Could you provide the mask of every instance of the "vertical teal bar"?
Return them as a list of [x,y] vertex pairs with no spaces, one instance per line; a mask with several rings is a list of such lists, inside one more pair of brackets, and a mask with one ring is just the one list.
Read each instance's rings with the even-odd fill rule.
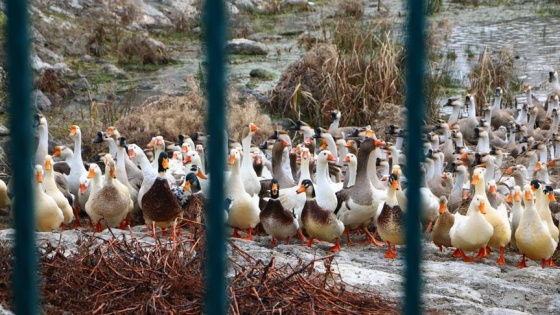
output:
[[406,105],[408,112],[407,124],[408,140],[406,153],[407,159],[407,177],[409,181],[407,190],[408,206],[406,217],[406,222],[405,275],[404,288],[405,294],[403,314],[421,314],[421,292],[422,288],[420,263],[421,257],[420,210],[420,180],[421,176],[420,165],[423,159],[421,133],[421,129],[424,115],[424,86],[425,38],[424,34],[425,18],[425,8],[423,0],[408,0],[408,28],[406,45],[407,49],[407,71],[406,84],[407,88]]
[[34,154],[32,150],[33,137],[32,128],[31,89],[31,77],[28,30],[30,28],[27,9],[27,0],[8,0],[6,4],[7,22],[7,60],[11,138],[10,148],[11,152],[12,180],[14,196],[17,202],[12,210],[14,215],[15,237],[15,247],[14,251],[15,259],[13,279],[14,301],[15,313],[20,314],[36,314],[38,303],[37,268],[35,244],[35,234],[34,205],[32,185],[32,158]]
[[210,177],[210,197],[207,205],[208,209],[206,242],[207,250],[206,275],[206,314],[226,314],[225,252],[225,231],[223,219],[225,202],[224,184],[225,156],[225,137],[224,132],[227,128],[225,119],[226,89],[225,47],[226,43],[226,8],[224,0],[206,0],[204,8],[204,22],[206,33],[207,71],[207,87],[208,107],[207,130],[210,135],[208,143],[208,154]]

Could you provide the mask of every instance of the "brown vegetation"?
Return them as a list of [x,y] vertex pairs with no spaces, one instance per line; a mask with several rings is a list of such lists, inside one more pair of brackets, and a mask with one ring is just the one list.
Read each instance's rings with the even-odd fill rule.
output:
[[[403,47],[394,42],[389,31],[390,24],[385,20],[363,24],[354,20],[341,19],[334,26],[332,37],[333,44],[317,44],[299,61],[289,66],[282,75],[272,94],[271,112],[279,115],[310,122],[313,126],[324,126],[328,124],[329,111],[337,109],[343,112],[341,125],[364,125],[373,124],[378,117],[381,108],[390,104],[401,106],[403,102],[404,88],[402,67],[405,55]],[[373,126],[374,131],[380,131],[381,127]],[[397,118],[400,113],[394,113]]]
[[[204,310],[204,272],[205,260],[204,237],[196,238],[185,237],[171,244],[159,239],[153,245],[133,237],[126,239],[123,235],[107,240],[84,233],[80,237],[76,251],[71,253],[61,247],[47,243],[42,249],[39,260],[41,279],[41,310],[46,314],[77,313],[139,313],[146,314],[169,313],[201,314]],[[398,310],[394,301],[383,299],[371,292],[344,283],[337,273],[333,255],[306,261],[299,259],[292,264],[275,264],[275,257],[266,263],[253,257],[230,241],[232,252],[229,262],[232,275],[228,280],[228,314],[264,313],[301,314],[327,313],[332,314],[397,314]],[[3,288],[0,292],[0,301],[6,309],[11,307],[11,273],[13,269],[13,258],[9,244],[5,242],[0,245],[0,284]],[[316,263],[324,264],[327,272],[319,273],[313,268]]]
[[[118,120],[115,125],[121,133],[127,137],[128,141],[142,146],[148,143],[154,135],[161,135],[168,140],[175,140],[180,133],[189,135],[197,131],[205,131],[206,115],[206,100],[204,95],[197,85],[191,84],[189,91],[183,96],[164,96],[154,101],[150,101],[136,108],[127,116]],[[269,116],[263,113],[257,101],[252,97],[242,100],[239,93],[230,91],[227,108],[230,136],[235,139],[239,139],[242,127],[251,121],[261,128],[253,137],[255,143],[259,143],[265,140],[273,131]]]

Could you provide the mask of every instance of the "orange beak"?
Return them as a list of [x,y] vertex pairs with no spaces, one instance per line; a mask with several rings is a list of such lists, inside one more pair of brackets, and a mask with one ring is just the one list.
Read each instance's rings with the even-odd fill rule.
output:
[[84,195],[86,190],[86,185],[83,183],[82,182],[79,186],[79,193],[82,195]]
[[532,199],[531,192],[528,190],[526,190],[524,196],[525,200],[530,200]]
[[327,148],[327,144],[325,139],[322,139],[322,143],[320,149],[321,150],[326,150]]
[[185,157],[183,161],[184,164],[191,163],[191,159],[190,155],[189,155],[185,156]]
[[547,194],[550,202],[555,202],[556,200],[555,196],[554,196],[553,192],[550,192]]
[[56,146],[55,149],[55,153],[54,151],[53,157],[59,157],[61,154],[61,150],[60,146]]
[[441,176],[442,179],[447,179],[447,174],[445,173],[444,172]]
[[45,169],[47,170],[51,170],[52,166],[52,164],[50,160],[45,160]]
[[440,203],[439,206],[438,212],[441,214],[443,214],[445,211],[445,205],[444,203]]
[[513,198],[512,194],[508,194],[505,201],[508,203],[512,203],[513,199]]
[[550,160],[552,161],[547,162],[547,166],[555,166],[555,160]]
[[353,141],[349,140],[347,141],[345,146],[348,148],[352,147],[352,142]]
[[106,131],[107,135],[112,136],[113,136],[113,128],[108,127]]
[[386,144],[382,141],[375,139],[374,142],[375,147],[380,147]]
[[536,189],[534,186],[534,185],[529,186],[531,187],[531,191],[533,191],[533,193]]
[[392,188],[396,190],[398,189],[399,185],[398,181],[396,180],[395,179],[392,183]]
[[155,144],[155,142],[153,138],[147,145],[148,148],[153,148]]
[[284,139],[282,139],[282,146],[284,147],[288,147],[290,144]]
[[489,192],[493,195],[497,194],[496,193],[496,189],[497,190],[496,186],[493,185],[489,187]]
[[233,165],[235,161],[235,155],[231,154],[233,155],[230,155],[228,163],[229,165]]
[[198,173],[197,174],[198,177],[202,179],[207,179],[206,175],[199,169]]
[[130,158],[133,158],[135,155],[134,149],[130,148],[128,150],[128,154]]
[[476,173],[475,176],[474,174],[471,182],[471,185],[476,185],[479,181],[479,177]]
[[115,167],[110,167],[110,176],[114,179],[116,179],[116,171]]
[[302,158],[307,159],[309,157],[309,153],[308,151],[304,151],[303,153],[302,151],[302,155],[301,153]]
[[466,161],[467,159],[467,154],[466,153],[462,153],[461,156],[461,160]]
[[327,160],[330,161],[336,161],[335,157],[331,154],[330,153],[327,157]]
[[350,162],[350,156],[347,155],[343,160],[343,162]]
[[169,163],[169,162],[168,158],[165,158],[164,160],[163,158],[162,165],[164,169],[168,169]]
[[301,150],[300,147],[301,146],[296,146],[295,151],[295,152],[299,154]]
[[368,128],[365,132],[365,136],[369,138],[373,138],[374,134],[373,136],[373,131],[369,129]]
[[190,190],[191,186],[191,184],[189,180],[186,180],[184,185],[183,190],[185,192],[189,190]]
[[189,151],[188,145],[185,144],[181,146],[181,151],[186,153],[187,152]]
[[513,166],[511,166],[506,170],[505,174],[509,175],[513,174],[514,169]]
[[513,198],[515,202],[519,202],[521,201],[520,196],[520,192],[516,191],[515,190]]
[[250,125],[250,130],[251,132],[255,132],[261,129],[254,124],[252,122]]
[[70,131],[70,135],[73,136],[76,134],[76,125],[72,125]]
[[537,162],[535,166],[535,170],[538,171],[542,170],[542,166],[541,162]]
[[88,174],[87,178],[90,179],[92,179],[94,177],[95,173],[95,172],[93,168],[90,168]]
[[300,186],[296,192],[298,193],[298,194],[306,191],[306,189],[304,185],[303,184],[301,185]]
[[156,144],[161,145],[165,144],[164,143],[163,139],[159,138],[157,139],[156,140]]
[[483,214],[486,214],[487,213],[485,209],[485,205],[484,202],[481,202],[478,207],[480,212]]
[[36,178],[36,179],[38,183],[42,183],[43,181],[43,174],[44,173],[41,172],[37,173]]

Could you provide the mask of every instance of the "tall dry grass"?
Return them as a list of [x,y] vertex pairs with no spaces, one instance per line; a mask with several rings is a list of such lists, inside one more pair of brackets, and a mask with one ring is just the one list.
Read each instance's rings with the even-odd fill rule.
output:
[[491,99],[496,87],[501,87],[504,92],[504,97],[506,104],[512,104],[515,93],[519,90],[520,83],[514,70],[514,57],[512,49],[508,46],[503,46],[497,54],[492,55],[486,47],[480,55],[477,63],[472,69],[469,75],[469,85],[470,93],[476,96],[477,108],[477,116],[481,113],[482,106],[488,103]]
[[[402,66],[405,58],[404,48],[393,40],[390,30],[392,25],[385,20],[370,22],[361,22],[354,19],[339,19],[332,28],[331,44],[317,44],[299,61],[289,66],[280,79],[272,94],[271,105],[271,112],[281,116],[304,120],[315,126],[328,126],[331,110],[337,109],[343,112],[341,125],[364,125],[373,124],[376,131],[375,121],[379,119],[378,114],[381,108],[388,105],[399,105],[403,104],[404,87]],[[400,112],[396,111],[393,118],[399,120]]]
[[[169,140],[175,140],[179,134],[190,135],[198,131],[205,131],[205,126],[207,114],[207,105],[205,96],[196,84],[190,84],[189,91],[182,96],[163,96],[156,100],[150,101],[132,110],[129,115],[118,120],[115,125],[120,132],[127,137],[127,142],[145,146],[153,136],[160,135]],[[263,141],[273,132],[270,117],[262,112],[257,101],[254,97],[242,98],[239,92],[231,91],[228,95],[227,119],[230,138],[239,140],[243,126],[251,122],[262,128],[252,137],[255,144]]]

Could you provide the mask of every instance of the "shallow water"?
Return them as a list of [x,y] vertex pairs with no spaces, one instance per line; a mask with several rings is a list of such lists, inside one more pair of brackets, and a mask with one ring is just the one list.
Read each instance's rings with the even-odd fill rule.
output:
[[[498,54],[502,47],[507,47],[511,48],[515,57],[514,67],[520,79],[530,84],[537,95],[545,94],[548,87],[548,72],[560,67],[560,17],[544,16],[537,13],[539,6],[528,3],[523,5],[455,9],[451,12],[443,12],[441,16],[448,19],[453,26],[447,42],[444,46],[444,56],[448,52],[454,52],[457,57],[453,66],[459,78],[463,78],[466,86],[468,82],[467,76],[470,70],[477,62],[481,52],[487,47],[492,54]],[[469,53],[474,53],[473,57],[469,59]]]

